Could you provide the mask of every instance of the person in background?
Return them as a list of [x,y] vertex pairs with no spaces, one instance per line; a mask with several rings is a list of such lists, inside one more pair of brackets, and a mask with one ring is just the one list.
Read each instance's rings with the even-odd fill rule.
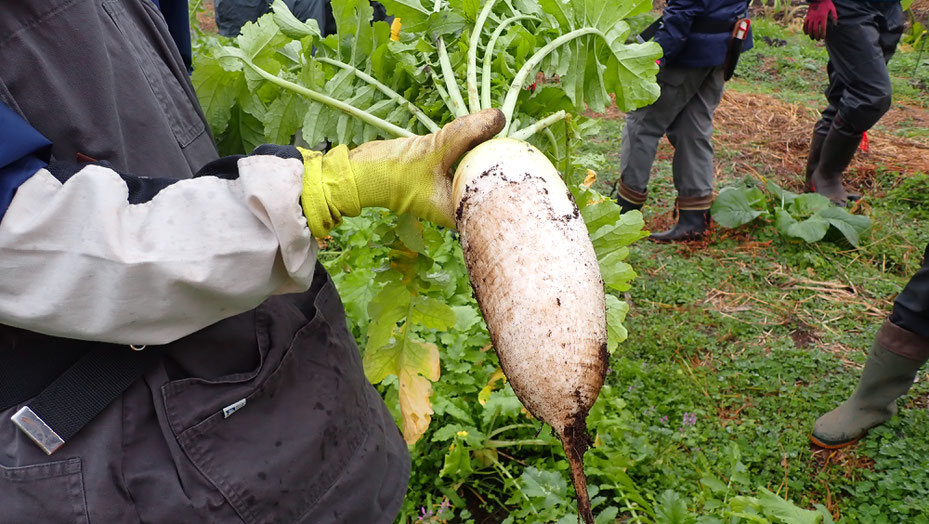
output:
[[[214,15],[218,30],[221,35],[229,37],[234,37],[238,35],[242,26],[248,22],[253,22],[266,13],[270,12],[272,1],[268,0],[214,0]],[[303,21],[310,19],[316,20],[321,34],[324,37],[337,31],[329,0],[284,0],[285,4],[297,18]]]
[[920,368],[929,358],[929,245],[927,245],[921,268],[915,273],[895,300],[891,315],[885,321],[875,337],[857,387],[849,398],[838,407],[817,419],[810,437],[814,444],[829,449],[841,448],[857,442],[871,428],[887,421],[898,412],[896,401],[910,389]]
[[890,108],[892,96],[892,85],[886,65],[893,55],[904,28],[904,16],[899,0],[811,0],[803,27],[805,33],[812,39],[824,39],[829,56],[827,70],[829,83],[825,93],[828,103],[814,127],[806,169],[806,189],[824,195],[837,205],[845,206],[849,199],[855,199],[859,195],[850,195],[843,186],[842,175],[854,156],[863,136]]
[[[618,202],[624,211],[642,208],[647,198],[647,187],[659,140],[666,134],[674,149],[672,172],[677,195],[676,206],[678,221],[669,231],[652,234],[650,238],[662,242],[701,239],[708,229],[714,188],[713,148],[711,141],[713,129],[713,114],[721,99],[725,82],[732,73],[739,53],[752,47],[752,38],[745,19],[748,5],[745,0],[676,0],[666,5],[654,36],[664,53],[657,78],[661,91],[659,98],[653,104],[632,111],[627,116],[621,143],[621,177],[618,183]],[[734,32],[745,29],[740,38],[734,38]]]
[[426,137],[369,142],[351,150],[339,145],[325,155],[291,146],[262,145],[251,154],[219,159],[178,47],[160,10],[173,0],[67,1],[3,2],[0,13],[0,161],[0,520],[7,522],[261,522],[392,523],[406,493],[410,467],[408,450],[383,400],[363,374],[360,356],[331,278],[317,260],[317,237],[371,205],[453,226],[448,168],[467,150],[503,129],[503,114],[494,109],[458,119]]

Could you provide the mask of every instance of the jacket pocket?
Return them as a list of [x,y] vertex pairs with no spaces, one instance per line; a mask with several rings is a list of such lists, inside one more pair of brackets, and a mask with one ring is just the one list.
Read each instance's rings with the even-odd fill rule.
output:
[[126,46],[131,52],[147,80],[153,94],[163,110],[181,149],[187,146],[205,132],[205,125],[188,94],[182,87],[180,81],[167,65],[161,53],[166,51],[156,49],[153,44],[154,37],[148,36],[146,32],[127,11],[123,1],[108,0],[102,3],[103,7],[116,26]]
[[81,464],[79,457],[66,460],[35,465],[12,467],[0,466],[0,514],[5,522],[44,522],[85,524],[89,522],[84,494]]
[[[246,523],[299,522],[347,468],[368,436],[372,424],[366,394],[367,383],[361,369],[357,346],[340,319],[344,314],[332,283],[328,278],[315,299],[311,316],[291,337],[284,338],[274,335],[277,331],[273,325],[269,327],[268,349],[255,378],[245,383],[240,400],[214,411],[193,426],[171,424],[184,430],[177,433],[177,441],[190,461],[223,495]],[[166,399],[166,413],[180,413],[185,406],[196,406],[210,401],[202,388],[190,389],[190,395],[176,391]],[[215,384],[218,392],[229,385]]]

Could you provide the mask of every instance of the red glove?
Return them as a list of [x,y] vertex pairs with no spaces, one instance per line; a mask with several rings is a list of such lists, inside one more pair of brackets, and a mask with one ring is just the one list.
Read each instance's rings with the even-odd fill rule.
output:
[[836,9],[832,0],[811,0],[810,4],[803,26],[803,30],[811,39],[820,40],[824,38],[826,34],[827,26],[838,19]]

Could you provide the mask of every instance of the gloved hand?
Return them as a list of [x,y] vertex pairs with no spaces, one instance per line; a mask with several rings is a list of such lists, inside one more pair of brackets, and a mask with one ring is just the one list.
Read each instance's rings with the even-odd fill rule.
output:
[[820,40],[825,37],[828,25],[837,20],[837,14],[835,6],[832,0],[811,0],[803,26],[803,30],[811,39]]
[[318,238],[325,237],[330,229],[339,224],[342,216],[357,216],[363,207],[385,207],[399,214],[406,213],[429,220],[447,227],[454,227],[454,213],[451,195],[452,165],[467,151],[497,134],[505,124],[503,113],[497,109],[489,109],[467,116],[458,118],[431,135],[368,142],[350,151],[344,146],[338,146],[324,156],[318,152],[300,149],[304,159],[305,170],[301,203],[311,231]]

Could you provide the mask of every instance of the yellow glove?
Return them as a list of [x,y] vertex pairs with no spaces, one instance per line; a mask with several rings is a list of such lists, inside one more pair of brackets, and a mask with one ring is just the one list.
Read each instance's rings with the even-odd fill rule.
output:
[[454,212],[451,196],[452,166],[466,151],[496,135],[504,127],[505,119],[500,110],[489,109],[456,119],[431,135],[368,142],[350,151],[344,146],[338,146],[325,155],[315,151],[300,149],[304,159],[305,170],[301,200],[305,216],[312,233],[319,238],[325,237],[330,229],[339,224],[342,216],[357,216],[363,207],[385,207],[399,214],[406,213],[429,220],[447,227],[454,227]]

